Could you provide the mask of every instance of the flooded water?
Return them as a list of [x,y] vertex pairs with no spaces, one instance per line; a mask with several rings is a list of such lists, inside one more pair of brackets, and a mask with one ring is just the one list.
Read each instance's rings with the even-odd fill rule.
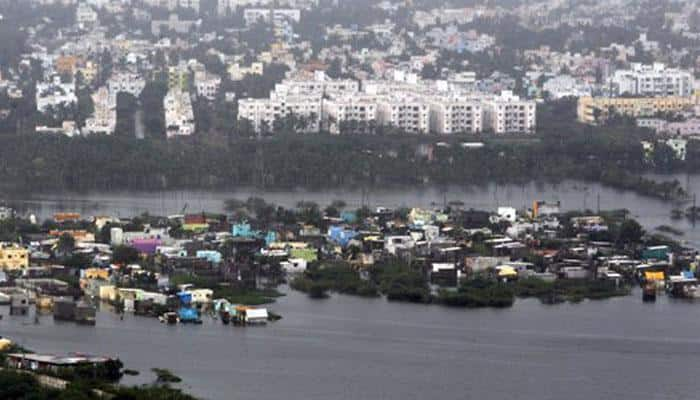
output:
[[[533,200],[561,201],[563,210],[589,209],[594,211],[627,208],[649,231],[661,225],[671,225],[684,232],[685,236],[676,238],[700,247],[700,227],[696,228],[692,222],[685,219],[674,221],[669,218],[673,207],[686,207],[691,204],[680,205],[642,196],[626,191],[620,191],[600,185],[573,181],[566,181],[559,184],[491,185],[480,187],[451,187],[390,188],[366,190],[356,189],[346,189],[314,191],[305,190],[265,192],[244,188],[233,191],[208,192],[194,191],[72,193],[57,193],[9,198],[5,201],[24,213],[33,213],[42,218],[47,218],[59,211],[77,211],[85,215],[109,215],[127,217],[147,212],[158,215],[165,215],[203,211],[224,212],[224,201],[233,198],[244,200],[252,196],[262,197],[269,202],[292,208],[300,201],[313,201],[322,205],[341,199],[354,208],[364,204],[392,207],[406,206],[428,207],[451,201],[462,201],[466,208],[493,210],[499,206],[531,207]],[[678,179],[690,193],[700,193],[700,175],[678,176],[664,176],[659,179]]]
[[285,318],[266,327],[246,328],[227,326],[208,320],[202,326],[165,326],[152,319],[128,316],[122,321],[109,312],[99,313],[96,327],[84,327],[66,323],[55,323],[50,316],[42,317],[39,325],[33,325],[33,318],[9,317],[5,308],[0,310],[6,316],[0,323],[0,334],[13,338],[29,348],[47,352],[84,352],[119,356],[129,368],[141,371],[141,375],[125,380],[130,384],[152,382],[151,367],[166,367],[184,379],[183,389],[204,399],[274,400],[377,399],[475,398],[484,399],[631,399],[697,399],[697,367],[700,363],[700,304],[673,302],[662,296],[656,304],[642,304],[641,294],[612,300],[545,306],[534,300],[520,300],[510,309],[461,310],[442,307],[392,303],[382,299],[364,299],[336,295],[326,300],[313,300],[297,292],[291,292],[272,307]]
[[[289,292],[271,308],[285,318],[264,328],[233,328],[208,319],[202,326],[165,326],[152,319],[128,316],[122,321],[110,312],[99,312],[96,327],[82,327],[67,323],[56,323],[47,315],[35,326],[33,318],[9,317],[6,309],[1,308],[0,333],[36,351],[61,353],[80,352],[119,356],[129,368],[141,371],[141,376],[124,378],[129,385],[154,381],[150,368],[168,368],[184,379],[183,389],[204,399],[320,399],[425,399],[439,395],[446,398],[521,399],[698,399],[696,366],[700,365],[700,304],[673,302],[663,296],[654,304],[642,304],[640,294],[606,301],[546,306],[535,300],[520,300],[509,310],[462,310],[433,306],[390,303],[383,299],[364,299],[336,295],[326,300],[311,300],[301,293]],[[670,212],[676,205],[592,184],[566,182],[558,185],[490,186],[479,188],[439,188],[329,191],[317,192],[295,191],[265,193],[241,189],[234,192],[198,192],[55,194],[16,198],[8,201],[22,212],[47,217],[58,211],[78,211],[85,215],[103,214],[129,216],[146,212],[164,215],[184,212],[223,211],[223,200],[256,195],[281,205],[292,206],[302,199],[325,204],[341,198],[354,208],[363,203],[373,206],[425,206],[460,199],[467,208],[492,209],[500,205],[529,206],[533,200],[559,200],[564,209],[629,209],[649,230],[665,223],[685,232],[681,239],[700,246],[700,230],[687,220],[671,221]],[[679,178],[691,193],[700,188],[700,178],[693,176]]]

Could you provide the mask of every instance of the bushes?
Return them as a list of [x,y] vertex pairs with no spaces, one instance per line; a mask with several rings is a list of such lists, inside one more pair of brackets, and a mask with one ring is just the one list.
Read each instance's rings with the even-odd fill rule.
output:
[[358,272],[353,269],[348,263],[328,263],[317,267],[311,268],[302,275],[297,276],[291,281],[290,285],[293,289],[307,293],[310,297],[317,298],[323,298],[327,297],[327,291],[331,290],[339,293],[367,297],[374,297],[379,295],[376,285],[372,282],[361,279]]
[[513,306],[515,295],[513,289],[506,284],[478,278],[464,282],[456,291],[441,290],[438,294],[438,301],[443,304],[450,306],[467,307],[473,308],[482,307],[494,307],[501,308]]

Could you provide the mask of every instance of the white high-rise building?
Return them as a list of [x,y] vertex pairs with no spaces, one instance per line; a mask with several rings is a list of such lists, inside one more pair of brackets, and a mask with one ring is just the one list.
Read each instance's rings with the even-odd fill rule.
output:
[[430,108],[426,99],[420,97],[403,94],[398,94],[395,96],[391,96],[380,98],[377,104],[378,123],[382,125],[394,127],[402,130],[408,133],[428,133],[430,129]]
[[277,94],[273,93],[269,99],[242,99],[238,101],[238,120],[249,120],[253,129],[257,132],[268,130],[272,130],[278,124],[282,123],[291,116],[295,116],[298,126],[289,128],[302,132],[314,132],[320,130],[321,112],[321,96],[295,95]]
[[649,96],[689,96],[693,94],[694,80],[693,74],[689,71],[682,70],[677,68],[667,68],[663,63],[655,63],[650,65],[646,65],[634,62],[629,70],[619,70],[615,72],[610,82],[616,95]]
[[100,133],[110,135],[115,131],[117,117],[116,108],[116,97],[107,90],[107,87],[102,86],[92,96],[94,107],[94,111],[91,117],[85,121],[85,126],[83,130],[84,134]]
[[192,104],[189,93],[182,91],[178,88],[174,88],[169,90],[163,101],[164,103],[166,131],[166,136],[169,138],[177,136],[188,136],[193,134],[195,130],[194,114]]
[[107,83],[110,94],[116,97],[119,92],[126,92],[138,98],[146,85],[145,81],[139,74],[122,72],[113,74],[109,79]]
[[376,125],[377,121],[377,96],[347,94],[323,101],[324,119],[328,125],[328,130],[332,133],[368,133],[372,127]]
[[483,111],[481,102],[477,99],[465,97],[436,97],[430,100],[430,130],[435,133],[442,134],[465,133],[478,133],[482,131],[483,127],[482,115]]
[[37,110],[41,112],[45,112],[52,107],[54,108],[64,106],[68,106],[77,103],[77,99],[74,82],[66,83],[62,83],[60,76],[55,76],[51,81],[45,82],[37,83],[36,88],[36,100]]
[[484,102],[484,127],[492,130],[494,134],[515,133],[530,133],[534,132],[536,125],[536,102],[533,100],[523,100],[509,91],[503,91],[501,95],[490,98]]

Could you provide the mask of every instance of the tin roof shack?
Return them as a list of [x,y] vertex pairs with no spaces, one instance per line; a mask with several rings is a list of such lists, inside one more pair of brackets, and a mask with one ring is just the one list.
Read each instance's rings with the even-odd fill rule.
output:
[[30,371],[55,376],[69,380],[80,379],[98,379],[110,381],[116,381],[121,378],[121,372],[122,364],[119,360],[106,357],[91,356],[83,355],[61,356],[42,354],[11,353],[7,354],[5,363],[8,368]]
[[13,293],[11,297],[10,310],[10,315],[15,316],[24,316],[28,314],[30,302],[27,294],[17,292],[19,293]]

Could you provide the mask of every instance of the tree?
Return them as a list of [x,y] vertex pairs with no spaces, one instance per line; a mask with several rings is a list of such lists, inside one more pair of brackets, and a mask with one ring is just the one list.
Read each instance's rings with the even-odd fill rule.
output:
[[75,248],[75,241],[74,237],[67,233],[63,233],[59,238],[57,244],[57,250],[60,254],[65,255],[72,253]]
[[144,125],[147,136],[155,138],[162,138],[165,134],[165,123],[164,106],[163,101],[168,90],[167,82],[162,81],[153,81],[146,84],[140,96],[140,100],[143,111],[144,119]]
[[115,247],[113,251],[113,257],[112,255],[113,262],[117,264],[126,265],[135,263],[139,261],[139,254],[138,250],[130,246],[121,245]]
[[644,234],[644,230],[638,222],[632,219],[625,219],[620,225],[618,234],[617,239],[617,243],[621,245],[628,245],[632,244],[639,243],[641,239]]

